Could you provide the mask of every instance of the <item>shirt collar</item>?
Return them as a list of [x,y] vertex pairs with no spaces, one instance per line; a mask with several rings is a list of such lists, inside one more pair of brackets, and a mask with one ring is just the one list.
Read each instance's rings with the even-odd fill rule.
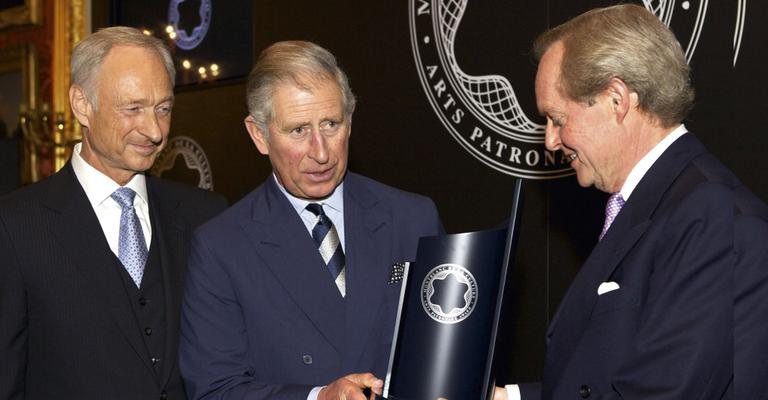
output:
[[[77,143],[73,148],[71,163],[76,176],[80,184],[83,188],[89,201],[94,208],[101,205],[105,201],[110,198],[111,194],[120,187],[116,182],[89,164],[81,157],[80,152],[82,147],[82,143]],[[124,186],[130,188],[137,193],[139,201],[148,204],[148,199],[146,185],[146,178],[144,174],[134,174],[133,178]]]
[[273,171],[272,177],[280,190],[286,197],[299,215],[301,214],[309,203],[319,203],[332,209],[343,215],[343,181],[337,186],[331,195],[326,198],[318,200],[312,200],[312,201],[296,197],[287,191],[277,178]]
[[628,175],[620,192],[625,201],[628,200],[630,195],[650,168],[669,146],[680,137],[687,132],[686,127],[682,124],[668,134],[645,155],[633,168]]

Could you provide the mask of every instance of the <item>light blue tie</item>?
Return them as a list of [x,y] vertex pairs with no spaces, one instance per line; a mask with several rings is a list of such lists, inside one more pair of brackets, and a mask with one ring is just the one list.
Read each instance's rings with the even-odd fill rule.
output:
[[111,196],[122,208],[120,222],[118,257],[126,270],[134,281],[137,287],[141,287],[140,286],[147,257],[147,250],[146,243],[142,229],[133,205],[133,201],[136,194],[132,189],[126,187],[122,187],[113,192]]

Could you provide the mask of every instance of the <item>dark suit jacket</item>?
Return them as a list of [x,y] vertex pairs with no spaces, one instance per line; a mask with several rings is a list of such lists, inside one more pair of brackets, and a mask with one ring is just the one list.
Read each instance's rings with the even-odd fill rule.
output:
[[147,183],[152,225],[152,245],[159,244],[165,302],[166,328],[165,363],[159,376],[154,371],[120,276],[122,266],[111,251],[95,214],[71,167],[68,163],[62,170],[40,183],[26,187],[0,199],[0,361],[0,399],[142,399],[159,398],[184,399],[184,393],[176,363],[178,317],[190,238],[192,229],[225,207],[224,200],[217,195],[184,185],[149,177]]
[[[545,371],[540,394],[531,386],[521,385],[524,399],[577,399],[581,398],[600,399],[768,399],[768,297],[768,211],[765,205],[746,189],[730,171],[714,158],[692,134],[688,133],[674,142],[643,177],[606,235],[597,245],[571,285],[548,329]],[[597,296],[598,285],[609,281],[618,282],[620,289]]]
[[399,286],[387,284],[393,262],[414,260],[419,237],[441,233],[442,229],[434,204],[429,199],[388,187],[353,173],[347,173],[344,183],[344,209],[346,268],[346,298],[341,298],[309,233],[295,210],[272,178],[231,208],[199,229],[195,234],[182,315],[180,349],[180,366],[190,398],[265,399],[305,399],[313,386],[325,385],[346,374],[357,372],[372,372],[383,379],[388,361]]

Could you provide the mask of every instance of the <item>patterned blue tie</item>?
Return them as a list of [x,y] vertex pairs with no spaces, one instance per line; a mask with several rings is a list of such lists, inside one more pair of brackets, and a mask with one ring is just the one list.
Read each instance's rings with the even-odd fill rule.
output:
[[313,238],[318,246],[319,251],[338,289],[343,297],[345,296],[345,258],[338,234],[331,220],[324,212],[321,204],[315,203],[311,203],[306,206],[306,209],[316,215],[318,219],[312,231]]
[[145,238],[138,218],[133,205],[133,201],[136,193],[131,189],[127,187],[121,187],[112,193],[111,197],[120,205],[122,209],[121,213],[119,237],[118,257],[126,270],[134,281],[137,287],[140,287],[141,282],[147,257],[147,250]]
[[607,232],[611,225],[614,220],[624,205],[625,201],[622,196],[620,192],[618,192],[611,195],[608,200],[606,205],[604,226],[599,238],[601,240]]

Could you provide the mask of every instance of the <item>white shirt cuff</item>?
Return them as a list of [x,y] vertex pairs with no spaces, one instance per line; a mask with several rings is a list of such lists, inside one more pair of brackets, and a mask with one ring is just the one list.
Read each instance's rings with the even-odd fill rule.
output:
[[511,385],[506,385],[505,387],[507,394],[507,396],[508,400],[521,400],[521,395],[519,387],[516,383]]
[[322,387],[315,387],[310,391],[308,395],[307,400],[317,400],[319,393],[325,386],[320,386]]

